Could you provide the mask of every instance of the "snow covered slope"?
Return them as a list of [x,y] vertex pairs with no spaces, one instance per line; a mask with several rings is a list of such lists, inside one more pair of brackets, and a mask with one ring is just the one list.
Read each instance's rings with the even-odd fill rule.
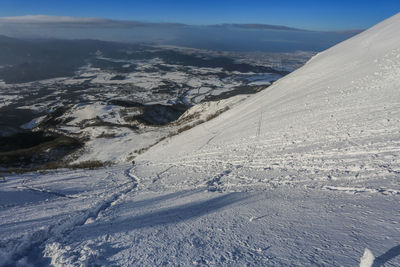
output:
[[[400,13],[365,32],[316,56],[306,65],[262,92],[248,98],[215,118],[161,142],[137,158],[135,165],[123,165],[91,171],[83,170],[11,175],[0,183],[0,265],[52,266],[359,266],[399,266],[400,246],[400,214],[398,206],[400,198],[400,79]],[[197,109],[211,108],[204,105]]]
[[[246,167],[272,169],[272,172],[262,172],[263,182],[279,179],[278,176],[290,176],[292,182],[321,180],[324,185],[336,180],[342,181],[346,184],[384,177],[399,177],[400,169],[400,38],[398,32],[400,25],[400,15],[396,15],[359,35],[315,56],[305,66],[280,80],[266,90],[251,97],[240,105],[209,122],[174,138],[169,142],[159,144],[144,155],[143,160],[162,161],[167,158],[174,162],[196,163],[201,167],[220,161]],[[257,173],[255,180],[260,178]]]

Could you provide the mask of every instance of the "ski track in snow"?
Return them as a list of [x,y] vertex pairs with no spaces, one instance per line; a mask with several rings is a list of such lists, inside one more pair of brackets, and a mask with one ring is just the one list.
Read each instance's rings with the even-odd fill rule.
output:
[[[260,185],[265,188],[269,185],[284,184],[296,185],[297,184],[318,187],[323,189],[332,188],[336,185],[361,184],[365,181],[377,180],[379,177],[390,176],[395,179],[399,172],[396,168],[400,163],[400,150],[396,144],[400,142],[393,142],[391,147],[383,143],[375,142],[373,147],[352,142],[347,139],[340,141],[342,149],[321,146],[322,150],[314,148],[320,145],[317,139],[309,139],[303,144],[272,143],[262,141],[237,144],[221,147],[213,146],[213,148],[205,147],[194,156],[183,157],[172,161],[164,162],[165,165],[173,164],[178,168],[184,169],[188,168],[202,170],[212,167],[216,169],[229,169],[230,183],[240,190],[240,186],[257,185],[257,191]],[[370,190],[352,190],[359,192],[376,193],[395,192],[395,189],[370,188]],[[291,146],[298,148],[304,145],[304,150],[299,153],[295,151],[291,152]],[[217,174],[219,191],[224,188],[220,175]],[[259,174],[253,178],[245,172],[256,172]],[[269,154],[264,156],[264,151]],[[230,190],[236,190],[230,186]],[[208,184],[213,183],[208,180]],[[240,166],[231,168],[236,165]]]
[[[11,264],[11,262],[17,262],[26,257],[34,263],[44,257],[41,255],[42,251],[38,251],[39,255],[36,257],[32,255],[32,251],[37,251],[37,248],[42,246],[46,242],[50,242],[50,240],[57,240],[62,242],[62,240],[67,238],[69,234],[81,226],[91,221],[95,221],[98,217],[100,213],[105,211],[111,207],[121,198],[125,195],[136,189],[138,185],[138,178],[134,175],[134,167],[126,170],[125,173],[125,177],[129,179],[127,182],[120,184],[110,190],[111,192],[103,199],[87,210],[71,216],[69,219],[63,222],[61,221],[56,225],[52,225],[48,227],[29,234],[29,236],[22,238],[26,241],[13,249],[12,254],[7,256],[8,260],[7,264]],[[23,188],[56,195],[62,197],[68,197],[61,193],[53,192],[43,189],[36,189],[25,185],[28,181],[22,180]],[[111,193],[115,191],[117,193]]]

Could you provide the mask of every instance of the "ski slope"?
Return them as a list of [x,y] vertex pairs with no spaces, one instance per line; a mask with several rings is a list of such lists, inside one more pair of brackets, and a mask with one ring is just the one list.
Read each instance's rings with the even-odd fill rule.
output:
[[0,209],[0,265],[115,266],[360,266],[400,266],[400,55],[400,13],[362,33],[314,57],[304,66],[258,94],[250,97],[214,119],[161,142],[136,159],[136,166],[121,165],[99,170],[67,170],[43,174],[37,173],[9,176],[1,185],[2,205]]

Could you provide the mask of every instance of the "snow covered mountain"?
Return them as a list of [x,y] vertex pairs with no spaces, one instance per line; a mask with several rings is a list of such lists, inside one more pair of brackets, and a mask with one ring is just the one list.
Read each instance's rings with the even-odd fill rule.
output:
[[314,57],[304,66],[261,92],[250,97],[219,116],[161,142],[136,158],[134,166],[123,165],[91,171],[67,170],[44,174],[36,173],[8,176],[2,184],[0,214],[0,264],[79,266],[137,265],[142,266],[176,265],[191,266],[358,266],[362,257],[362,266],[398,266],[400,251],[400,213],[398,207],[400,195],[400,39],[398,33],[400,18],[399,14]]
[[[351,154],[362,164],[364,157],[353,152],[362,150],[364,155],[372,155],[388,148],[393,148],[394,157],[398,153],[396,149],[400,118],[400,39],[397,34],[400,23],[400,16],[398,15],[318,55],[317,55],[303,67],[277,82],[266,90],[251,97],[244,103],[203,126],[176,137],[167,145],[161,144],[151,152],[146,154],[145,158],[165,158],[164,154],[172,155],[197,155],[200,148],[212,137],[208,147],[222,146],[224,157],[242,158],[244,162],[248,162],[243,153],[243,148],[254,148],[254,156],[267,160],[278,156],[285,161],[301,160],[302,165],[313,157],[304,158],[305,154],[314,155],[317,151],[332,157],[334,153],[341,158],[346,154]],[[271,145],[276,146],[276,150],[269,149]],[[382,143],[388,145],[383,148]],[[207,130],[212,132],[207,135]]]

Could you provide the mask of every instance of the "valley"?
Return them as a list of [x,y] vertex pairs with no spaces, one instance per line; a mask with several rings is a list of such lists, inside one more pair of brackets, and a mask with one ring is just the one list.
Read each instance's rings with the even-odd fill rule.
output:
[[[96,165],[129,162],[136,156],[161,140],[205,121],[207,117],[214,117],[247,97],[247,95],[257,93],[302,64],[312,53],[275,54],[270,56],[257,57],[257,63],[250,57],[245,60],[241,54],[200,50],[187,48],[118,44],[90,41],[90,45],[96,44],[101,50],[89,49],[85,41],[76,41],[73,45],[81,44],[80,56],[74,59],[86,63],[74,71],[70,77],[57,77],[41,80],[42,75],[37,73],[37,69],[51,75],[45,68],[41,69],[41,64],[47,64],[47,61],[32,66],[20,74],[8,75],[8,70],[13,70],[14,66],[5,67],[0,74],[4,81],[0,86],[1,94],[0,111],[3,115],[0,120],[2,138],[22,132],[43,131],[48,135],[62,135],[66,138],[73,138],[75,143],[81,143],[73,150],[60,148],[66,157],[62,162],[70,162],[71,164],[92,163]],[[2,167],[39,168],[48,168],[50,162],[25,159],[22,163],[10,164],[9,160],[2,161]],[[210,101],[212,108],[204,113],[202,120],[199,113],[191,113],[191,108],[197,105],[204,105]],[[112,144],[118,152],[107,155],[101,154],[99,147],[108,143]],[[64,69],[62,65],[56,68],[67,72],[69,68],[68,64]],[[64,167],[68,165],[54,162],[50,165]],[[18,159],[18,149],[13,159]],[[185,119],[178,119],[186,112]],[[47,59],[52,65],[55,59]],[[131,147],[131,151],[124,150],[127,146]],[[56,157],[57,161],[61,161],[61,157]],[[234,100],[228,98],[235,96]]]

